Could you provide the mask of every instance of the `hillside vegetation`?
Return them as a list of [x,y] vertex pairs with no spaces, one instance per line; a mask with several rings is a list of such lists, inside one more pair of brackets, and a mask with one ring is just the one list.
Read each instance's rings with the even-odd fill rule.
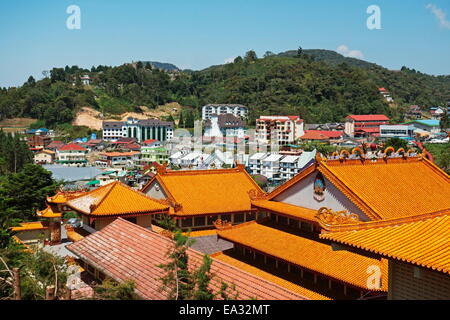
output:
[[[127,112],[142,112],[141,105],[153,109],[168,103],[177,102],[181,105],[197,108],[196,117],[200,115],[200,106],[210,103],[238,103],[250,106],[250,124],[260,115],[271,114],[299,114],[309,123],[340,121],[349,114],[384,113],[401,122],[404,109],[407,105],[414,104],[425,106],[444,105],[450,100],[450,76],[431,76],[404,67],[399,71],[391,71],[375,64],[352,58],[346,58],[332,51],[320,50],[296,50],[275,55],[269,52],[262,58],[258,58],[252,50],[243,57],[237,57],[233,63],[210,67],[201,71],[188,71],[169,73],[153,67],[150,63],[137,62],[116,67],[100,66],[88,70],[75,67],[53,68],[44,80],[36,81],[31,77],[21,88],[0,89],[0,119],[19,117],[29,117],[42,120],[50,127],[63,123],[71,123],[81,107],[90,107],[102,113],[112,115]],[[378,87],[384,87],[390,91],[395,100],[395,105],[388,105],[378,92]],[[79,78],[82,74],[89,74],[93,80],[90,86],[83,86]]]

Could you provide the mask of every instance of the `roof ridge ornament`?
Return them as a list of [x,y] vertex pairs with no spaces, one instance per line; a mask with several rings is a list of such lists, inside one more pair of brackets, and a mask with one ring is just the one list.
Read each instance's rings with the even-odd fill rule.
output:
[[326,229],[331,226],[343,225],[348,224],[353,224],[361,222],[358,215],[353,213],[349,213],[347,210],[337,211],[333,211],[332,209],[325,207],[320,208],[315,216],[319,221],[320,224]]
[[260,200],[264,200],[266,199],[266,195],[262,192],[260,190],[252,189],[248,191],[248,194],[251,200],[253,201]]
[[231,229],[232,227],[232,223],[227,221],[228,220],[223,220],[219,218],[213,222],[213,225],[217,228],[215,229],[222,230]]

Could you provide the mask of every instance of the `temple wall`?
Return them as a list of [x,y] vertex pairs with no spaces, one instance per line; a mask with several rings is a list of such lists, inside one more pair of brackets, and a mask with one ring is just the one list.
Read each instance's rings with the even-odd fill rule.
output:
[[137,219],[137,224],[142,227],[146,228],[151,227],[152,223],[151,224],[152,215],[148,215],[144,216],[138,216]]
[[162,199],[166,199],[167,197],[162,188],[156,180],[149,186],[149,187],[147,191],[146,192],[147,196],[148,196],[152,198],[160,200]]
[[389,294],[388,298],[391,300],[450,300],[450,276],[441,272],[419,267],[415,267],[414,265],[392,260],[389,263]]
[[362,221],[369,221],[371,220],[352,202],[328,180],[324,178],[326,188],[324,194],[325,196],[323,201],[319,201],[314,198],[314,181],[318,172],[316,171],[311,174],[274,198],[275,201],[277,201],[289,204],[303,207],[315,210],[325,207],[329,208],[335,211],[347,210],[348,212],[357,214]]
[[25,243],[31,243],[45,240],[49,240],[50,236],[50,232],[48,228],[43,230],[37,230],[21,231],[16,234],[16,235],[19,239]]

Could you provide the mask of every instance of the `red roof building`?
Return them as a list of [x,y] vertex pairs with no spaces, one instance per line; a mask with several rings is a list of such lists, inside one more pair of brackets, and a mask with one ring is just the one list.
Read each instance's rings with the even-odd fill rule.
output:
[[352,137],[365,137],[379,134],[380,130],[380,125],[388,125],[390,120],[387,116],[378,114],[380,115],[351,115],[346,118],[345,127],[345,133]]

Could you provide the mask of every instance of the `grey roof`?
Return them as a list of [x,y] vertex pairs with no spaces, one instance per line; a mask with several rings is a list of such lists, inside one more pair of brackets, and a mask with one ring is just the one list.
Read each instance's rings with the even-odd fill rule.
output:
[[[220,114],[222,115],[218,115],[218,123],[220,128],[241,128],[245,126],[245,122],[238,117],[237,117],[232,114]],[[205,127],[211,127],[211,120],[206,120],[205,123]]]
[[222,239],[218,239],[216,234],[209,236],[195,237],[191,238],[196,240],[191,246],[191,248],[200,252],[207,254],[211,254],[227,250],[233,248],[233,243],[227,241]]
[[103,121],[103,129],[117,129],[122,128],[125,122],[119,121]]

